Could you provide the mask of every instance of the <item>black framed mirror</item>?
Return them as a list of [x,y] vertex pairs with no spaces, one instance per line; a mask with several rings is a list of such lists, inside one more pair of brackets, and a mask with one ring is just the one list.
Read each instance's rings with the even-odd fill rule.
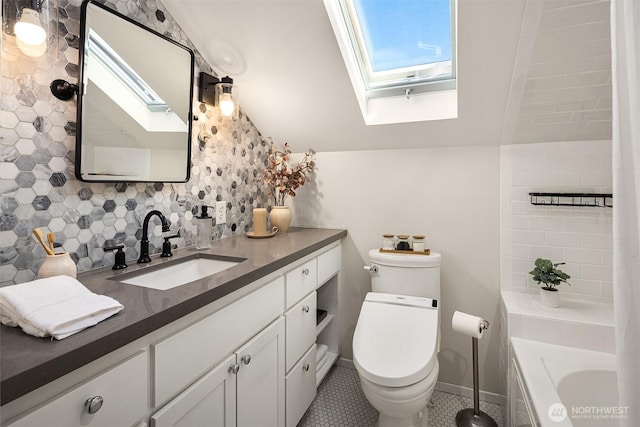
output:
[[81,9],[80,45],[75,174],[78,180],[96,182],[185,182],[189,180],[190,170],[194,57],[192,50],[168,38],[93,0],[84,0]]

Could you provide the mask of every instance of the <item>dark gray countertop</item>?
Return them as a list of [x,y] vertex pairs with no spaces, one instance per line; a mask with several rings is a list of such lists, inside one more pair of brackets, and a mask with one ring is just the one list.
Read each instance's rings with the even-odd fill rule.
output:
[[[214,241],[211,249],[203,251],[187,248],[175,251],[173,258],[165,259],[154,257],[149,265],[138,265],[133,263],[123,272],[115,272],[108,267],[79,275],[78,280],[95,293],[111,296],[123,304],[125,308],[118,314],[94,326],[60,341],[34,337],[26,334],[19,328],[0,326],[0,404],[5,404],[33,390],[107,354],[220,298],[329,244],[346,236],[346,230],[293,228],[286,234],[280,234],[268,239],[250,239],[243,235]],[[151,269],[163,263],[190,256],[196,253],[220,255],[247,259],[235,266],[212,276],[164,291],[125,284],[108,278],[144,269]]]

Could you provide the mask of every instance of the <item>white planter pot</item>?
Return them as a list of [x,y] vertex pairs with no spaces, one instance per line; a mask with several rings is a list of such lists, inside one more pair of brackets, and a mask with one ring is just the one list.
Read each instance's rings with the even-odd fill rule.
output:
[[557,290],[549,291],[551,290],[547,290],[540,288],[540,301],[542,305],[547,307],[554,308],[560,307],[559,306],[560,292]]

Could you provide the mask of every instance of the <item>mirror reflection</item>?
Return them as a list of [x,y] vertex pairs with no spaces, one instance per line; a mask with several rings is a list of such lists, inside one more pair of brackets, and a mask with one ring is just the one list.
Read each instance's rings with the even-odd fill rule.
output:
[[76,156],[76,174],[79,180],[87,181],[186,182],[189,178],[189,169],[194,58],[191,50],[93,1],[83,3],[80,95],[78,99],[78,146]]

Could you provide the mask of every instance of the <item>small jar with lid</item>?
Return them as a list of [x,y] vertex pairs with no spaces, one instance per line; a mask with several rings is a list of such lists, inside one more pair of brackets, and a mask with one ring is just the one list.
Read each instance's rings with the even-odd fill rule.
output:
[[382,245],[382,249],[385,250],[394,250],[395,248],[395,235],[393,234],[383,234]]
[[410,251],[411,247],[409,243],[409,236],[407,235],[398,235],[398,242],[396,246],[396,249],[402,251]]
[[424,252],[426,248],[425,247],[425,236],[423,235],[414,235],[413,237],[412,235],[413,245],[413,251],[416,252]]

